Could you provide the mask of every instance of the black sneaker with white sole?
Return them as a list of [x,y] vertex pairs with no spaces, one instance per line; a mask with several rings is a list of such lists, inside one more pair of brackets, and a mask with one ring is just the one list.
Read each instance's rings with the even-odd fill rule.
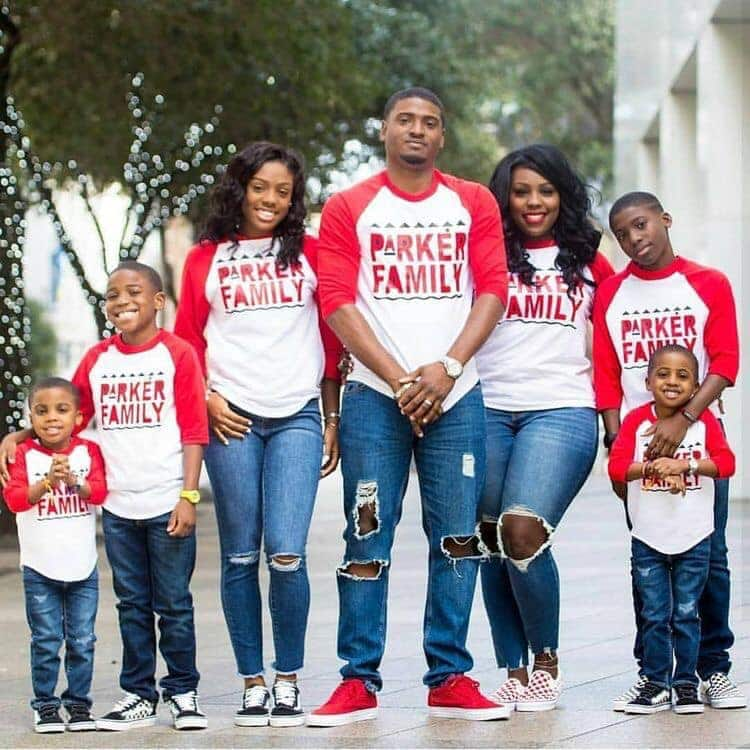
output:
[[275,727],[282,727],[299,726],[305,724],[305,716],[300,703],[300,693],[296,682],[284,680],[277,680],[272,689],[274,705],[270,712],[270,726]]
[[699,698],[697,686],[692,684],[678,684],[673,686],[673,709],[675,713],[682,714],[695,714],[704,712],[704,705]]
[[646,681],[644,685],[640,688],[636,697],[625,705],[624,712],[628,714],[649,714],[670,709],[671,707],[671,695],[669,690],[650,681]]
[[66,725],[67,730],[71,732],[84,732],[96,730],[96,724],[95,720],[92,716],[89,707],[85,704],[79,703],[66,706],[68,717]]
[[618,712],[623,712],[626,705],[637,697],[640,690],[647,681],[646,676],[639,676],[637,681],[622,694],[613,700],[612,705],[612,710]]
[[65,723],[62,719],[59,713],[59,707],[54,705],[43,705],[34,710],[34,730],[38,733],[60,733],[65,731]]
[[235,726],[266,726],[269,724],[271,701],[269,692],[265,685],[254,685],[244,690],[241,709],[236,712],[234,719]]
[[207,727],[207,717],[203,713],[199,706],[197,693],[194,689],[185,693],[173,695],[165,698],[165,702],[169,707],[172,714],[174,728],[178,730],[188,730],[203,729]]
[[111,711],[95,721],[97,730],[114,731],[121,731],[136,728],[151,727],[157,723],[156,703],[132,693],[125,693],[123,697],[115,703]]

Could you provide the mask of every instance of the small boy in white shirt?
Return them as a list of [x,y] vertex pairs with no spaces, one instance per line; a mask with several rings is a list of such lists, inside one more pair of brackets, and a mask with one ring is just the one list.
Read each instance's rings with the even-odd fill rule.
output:
[[[19,444],[4,493],[8,508],[16,514],[28,622],[31,632],[31,673],[35,732],[94,731],[95,723],[90,713],[95,636],[94,627],[98,601],[98,585],[95,516],[91,505],[104,503],[107,491],[103,458],[97,445],[72,434],[82,420],[79,391],[70,381],[54,377],[39,381],[31,390],[29,401],[32,435]],[[63,640],[65,644],[65,672],[68,686],[59,699],[55,694]],[[64,722],[59,713],[61,702],[65,708],[68,720]]]
[[673,458],[662,457],[652,461],[646,458],[653,424],[678,412],[688,403],[698,387],[698,361],[693,353],[680,345],[666,345],[654,351],[649,360],[646,385],[655,400],[630,412],[626,417],[610,453],[609,474],[613,481],[628,482],[628,509],[632,524],[632,559],[635,584],[642,600],[644,655],[642,668],[646,679],[635,698],[625,705],[625,713],[652,713],[673,707],[676,713],[700,713],[704,705],[698,698],[696,668],[700,639],[700,621],[697,604],[708,576],[710,552],[710,536],[714,530],[713,479],[730,477],[735,471],[735,460],[716,417],[707,408],[689,428]]

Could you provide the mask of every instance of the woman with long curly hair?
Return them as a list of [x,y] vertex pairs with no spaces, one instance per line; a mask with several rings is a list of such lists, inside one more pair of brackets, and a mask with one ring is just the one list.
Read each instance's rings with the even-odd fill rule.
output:
[[[553,533],[590,472],[597,451],[598,433],[590,363],[587,354],[588,328],[596,286],[614,271],[597,249],[601,235],[590,220],[590,200],[585,186],[558,148],[538,143],[512,152],[499,162],[489,184],[503,215],[509,274],[509,297],[506,313],[477,356],[487,418],[487,468],[485,487],[480,507],[480,531],[490,559],[481,567],[482,588],[498,666],[508,668],[508,677],[495,694],[496,699],[524,712],[554,709],[562,688],[557,655],[559,631],[559,576],[551,548]],[[529,650],[534,656],[532,671],[528,673]]]
[[[234,157],[213,193],[211,211],[200,241],[187,255],[175,332],[193,344],[204,367],[207,386],[206,401],[212,433],[205,460],[214,495],[222,561],[221,598],[239,675],[244,681],[243,699],[234,721],[239,726],[293,726],[305,722],[295,676],[302,667],[310,593],[304,552],[319,478],[333,472],[338,462],[339,380],[336,365],[342,348],[319,317],[317,301],[317,240],[305,234],[304,174],[301,159],[293,151],[271,143],[255,142]],[[258,577],[261,541],[269,569],[269,602],[273,631],[276,679],[269,693],[264,680],[261,597]],[[322,397],[323,425],[318,398]]]

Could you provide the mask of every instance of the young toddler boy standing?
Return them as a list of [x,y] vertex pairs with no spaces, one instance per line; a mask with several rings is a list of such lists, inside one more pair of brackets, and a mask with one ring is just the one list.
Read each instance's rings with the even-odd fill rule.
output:
[[[632,565],[635,583],[641,602],[643,652],[642,669],[645,679],[636,696],[624,706],[625,713],[652,713],[674,707],[675,713],[701,713],[704,707],[698,696],[697,666],[700,640],[699,600],[708,577],[711,535],[714,529],[714,495],[713,478],[727,478],[734,473],[735,460],[716,417],[708,409],[692,424],[672,457],[648,458],[652,426],[657,420],[671,417],[688,403],[698,389],[698,362],[694,354],[681,345],[668,345],[656,350],[649,359],[646,386],[654,402],[637,407],[626,416],[610,453],[609,472],[612,481],[629,482],[628,506],[632,527]],[[676,666],[672,674],[672,653]]]
[[[107,494],[103,457],[96,444],[71,435],[83,419],[79,409],[79,393],[73,384],[61,378],[45,378],[32,388],[29,398],[30,416],[33,434],[19,445],[4,494],[8,508],[16,514],[28,622],[31,632],[31,674],[34,697],[32,702],[35,732],[89,731],[96,728],[90,713],[95,636],[94,628],[98,599],[98,586],[95,515],[89,505],[103,503]],[[64,640],[65,644],[65,671],[68,686],[59,699],[55,695],[60,663],[59,652]],[[68,715],[67,723],[62,720],[59,711],[62,702]]]

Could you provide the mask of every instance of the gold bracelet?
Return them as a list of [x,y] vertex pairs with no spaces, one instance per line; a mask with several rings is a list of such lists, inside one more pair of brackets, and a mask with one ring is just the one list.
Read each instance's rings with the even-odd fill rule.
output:
[[180,499],[184,499],[193,505],[197,505],[201,499],[200,490],[191,490],[183,489],[180,493]]
[[53,486],[48,478],[45,476],[42,480],[45,490],[45,494],[48,493],[53,494],[54,490]]

